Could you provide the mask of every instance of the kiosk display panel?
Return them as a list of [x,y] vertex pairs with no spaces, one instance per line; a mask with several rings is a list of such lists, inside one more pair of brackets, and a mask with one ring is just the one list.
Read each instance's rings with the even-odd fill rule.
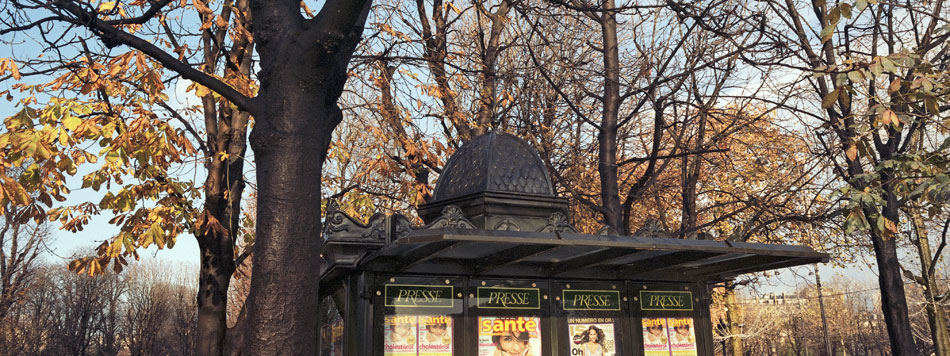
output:
[[691,286],[667,284],[644,284],[636,286],[638,290],[634,297],[634,308],[639,310],[639,317],[634,320],[640,320],[640,328],[642,332],[641,344],[644,356],[698,356],[700,347],[697,340],[696,319],[701,316],[701,311],[697,309],[696,304],[700,301]]
[[622,355],[623,321],[626,308],[624,301],[623,285],[616,283],[586,282],[573,281],[575,282],[555,282],[554,287],[557,294],[556,301],[558,320],[558,343],[559,353],[574,356],[611,356]]
[[550,340],[546,331],[548,306],[547,283],[541,284],[530,281],[500,280],[475,281],[471,312],[475,314],[471,320],[475,322],[474,329],[477,333],[475,355],[482,356],[541,356],[550,354],[545,344]]
[[379,333],[382,337],[382,341],[376,350],[382,349],[382,356],[451,356],[456,354],[458,347],[458,333],[455,326],[462,314],[462,280],[454,279],[415,277],[392,277],[379,284],[380,288],[376,294],[382,307],[376,317]]

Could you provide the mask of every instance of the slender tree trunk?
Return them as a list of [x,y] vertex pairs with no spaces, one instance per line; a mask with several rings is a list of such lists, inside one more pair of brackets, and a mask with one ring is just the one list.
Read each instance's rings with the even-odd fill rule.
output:
[[620,69],[618,45],[616,16],[613,10],[615,6],[615,0],[607,0],[600,18],[604,47],[604,64],[605,70],[603,104],[603,111],[600,130],[598,134],[599,150],[599,159],[598,170],[600,177],[602,208],[605,224],[617,231],[623,231],[621,206],[620,202],[617,158],[618,136],[618,117],[621,100],[620,93]]
[[377,62],[380,77],[377,83],[380,93],[378,108],[379,113],[400,146],[406,153],[405,158],[399,159],[398,163],[414,178],[414,183],[420,187],[424,187],[425,192],[420,203],[428,201],[431,196],[429,182],[430,171],[427,167],[426,157],[411,152],[416,138],[410,137],[403,124],[401,110],[395,103],[391,83],[396,70],[395,66],[390,65],[388,61],[382,59]]
[[926,310],[929,324],[934,345],[935,356],[950,356],[950,335],[948,335],[947,320],[944,309],[936,305],[935,300],[935,294],[938,294],[937,288],[939,288],[934,276],[930,272],[932,257],[928,232],[925,226],[922,218],[918,212],[914,209],[911,213],[915,228],[915,234],[917,237],[917,247],[918,255],[921,262],[921,274],[919,282],[923,282],[924,295],[926,300]]
[[[200,256],[199,283],[196,299],[197,311],[197,323],[195,351],[197,356],[219,356],[224,354],[227,334],[227,314],[228,292],[235,267],[234,245],[238,235],[243,191],[246,185],[243,178],[244,158],[247,148],[246,138],[250,114],[223,104],[218,105],[218,99],[209,94],[202,98],[205,122],[206,148],[205,167],[208,173],[204,187],[205,201],[201,227],[196,235]],[[204,55],[203,71],[215,75],[221,55],[225,56],[231,65],[224,67],[224,77],[228,79],[242,79],[250,77],[253,46],[253,39],[246,34],[233,37],[233,43],[230,50],[220,47],[228,33],[228,26],[220,26],[213,32],[205,31],[202,36]],[[247,26],[250,21],[249,4],[247,0],[226,1],[219,17],[229,24],[232,18],[241,26]],[[222,152],[227,156],[217,156]],[[210,13],[203,16],[216,16]]]
[[743,356],[743,347],[741,338],[742,330],[741,326],[742,320],[742,313],[736,299],[735,292],[735,287],[732,282],[727,282],[725,290],[725,301],[727,325],[729,334],[728,341],[730,348],[730,352],[726,355],[733,356]]
[[[487,43],[482,43],[481,70],[479,74],[480,84],[478,104],[478,109],[476,115],[476,123],[472,135],[476,136],[484,134],[492,127],[497,99],[496,94],[497,69],[496,64],[501,48],[499,44],[504,26],[507,21],[507,14],[510,5],[508,0],[503,0],[498,6],[494,13],[485,8],[483,2],[477,2],[476,5],[481,13],[491,21]],[[484,42],[484,35],[480,33],[479,39]]]
[[[438,97],[442,103],[444,116],[449,120],[456,129],[459,138],[463,141],[467,141],[474,136],[465,116],[460,110],[456,101],[456,94],[451,88],[448,74],[445,68],[445,64],[448,54],[446,44],[448,11],[442,0],[433,0],[432,7],[432,25],[426,13],[426,0],[416,0],[417,10],[422,31],[422,38],[425,44],[423,55],[439,90]],[[451,133],[446,132],[447,137],[452,137]]]

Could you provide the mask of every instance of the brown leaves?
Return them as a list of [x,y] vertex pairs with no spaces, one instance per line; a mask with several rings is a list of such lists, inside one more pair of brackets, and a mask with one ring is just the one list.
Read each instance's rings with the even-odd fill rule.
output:
[[842,89],[840,86],[826,95],[822,100],[822,108],[826,109],[831,107],[837,101]]

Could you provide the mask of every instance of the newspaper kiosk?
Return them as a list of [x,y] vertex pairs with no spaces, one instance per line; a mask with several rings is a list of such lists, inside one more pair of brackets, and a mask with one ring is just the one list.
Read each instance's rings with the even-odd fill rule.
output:
[[568,202],[555,196],[547,170],[534,149],[521,139],[502,133],[491,133],[470,141],[448,160],[434,192],[433,201],[419,208],[425,226],[413,226],[405,216],[375,214],[366,225],[338,211],[332,202],[326,217],[320,290],[321,306],[321,356],[530,356],[603,356],[626,355],[667,356],[713,356],[709,286],[740,274],[827,261],[829,256],[806,247],[671,238],[658,228],[646,226],[632,236],[622,236],[606,229],[597,234],[579,234],[568,222]]

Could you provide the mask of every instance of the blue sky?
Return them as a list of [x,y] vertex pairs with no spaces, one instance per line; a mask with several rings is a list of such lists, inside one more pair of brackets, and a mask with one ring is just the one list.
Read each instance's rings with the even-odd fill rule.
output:
[[[65,259],[77,252],[88,254],[94,254],[93,247],[102,241],[114,235],[118,230],[107,222],[111,217],[106,211],[105,214],[92,220],[85,230],[75,234],[56,229],[52,240],[49,244],[49,260],[54,263],[61,263],[65,266]],[[148,259],[157,259],[197,265],[199,259],[197,243],[192,235],[182,235],[177,238],[176,245],[173,249],[158,250],[154,247],[140,251],[140,255]],[[784,270],[774,277],[761,284],[761,290],[767,292],[777,292],[790,290],[812,278],[809,274],[811,266]],[[875,273],[868,265],[873,266],[873,261],[858,264],[846,269],[822,266],[822,273],[829,281],[837,275],[863,282],[875,283],[876,277]],[[85,201],[98,202],[103,193],[80,188],[82,175],[88,171],[88,167],[85,172],[81,170],[66,183],[73,190],[65,204],[74,204]],[[18,57],[30,53],[38,53],[37,48],[26,42],[0,48],[0,57]],[[186,105],[189,99],[194,100],[192,96],[184,92],[187,82],[176,85],[175,95],[171,99],[180,107]],[[7,117],[14,114],[18,109],[12,101],[0,100],[0,116]],[[8,89],[12,82],[0,82],[0,91]],[[310,7],[316,10],[322,6],[322,1],[318,1]],[[195,182],[203,182],[203,176],[194,176]],[[203,168],[194,170],[198,174],[203,174]],[[117,50],[126,51],[125,47]],[[869,257],[863,257],[867,261]]]

